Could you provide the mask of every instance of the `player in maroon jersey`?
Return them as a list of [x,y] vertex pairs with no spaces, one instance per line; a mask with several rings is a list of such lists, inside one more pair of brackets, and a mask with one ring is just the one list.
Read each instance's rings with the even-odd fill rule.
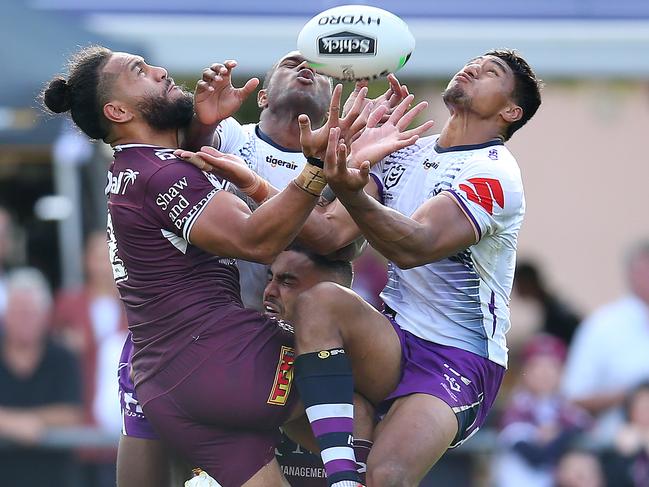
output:
[[[237,270],[233,258],[269,262],[293,240],[308,217],[326,183],[315,158],[290,185],[251,213],[241,200],[224,190],[228,183],[181,161],[173,153],[178,146],[178,128],[188,125],[194,116],[191,97],[176,86],[163,68],[148,65],[141,57],[97,47],[82,49],[70,63],[70,76],[53,78],[43,95],[46,106],[55,113],[70,111],[74,122],[91,138],[103,140],[115,149],[115,159],[109,171],[108,202],[108,239],[114,274],[127,314],[135,348],[133,359],[135,385],[145,413],[160,435],[191,461],[201,466],[226,487],[238,485],[281,485],[283,480],[273,455],[278,426],[303,414],[292,391],[293,336],[280,326],[269,326],[268,317],[241,307]],[[207,82],[196,93],[215,100],[224,93],[235,111],[245,88],[217,90]],[[329,140],[338,140],[340,129],[325,125],[310,143],[323,156]],[[261,184],[247,189],[252,197],[264,201],[269,189]],[[197,156],[212,159],[224,156],[207,148]],[[226,103],[214,104],[227,117]],[[330,114],[338,111],[338,104],[332,102]],[[403,141],[395,140],[394,151]]]

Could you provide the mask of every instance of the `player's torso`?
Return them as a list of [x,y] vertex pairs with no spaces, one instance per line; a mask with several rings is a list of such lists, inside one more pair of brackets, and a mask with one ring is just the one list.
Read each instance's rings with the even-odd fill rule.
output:
[[[454,256],[404,271],[390,262],[388,268],[388,282],[382,296],[387,305],[397,311],[397,321],[405,329],[427,340],[461,348],[495,360],[502,364],[506,363],[506,348],[504,344],[504,335],[509,326],[508,298],[513,274],[517,228],[515,224],[511,229],[504,229],[501,233],[485,236],[476,244]],[[452,191],[458,184],[456,178],[479,157],[491,159],[496,163],[504,157],[511,157],[503,145],[472,150],[445,152],[434,144],[438,136],[423,138],[417,144],[391,155],[382,162],[383,203],[409,217],[426,201],[444,191]],[[473,190],[460,183],[467,192]]]
[[301,171],[306,161],[301,151],[295,151],[280,146],[275,143],[259,129],[258,124],[249,124],[242,127],[246,135],[246,141],[239,150],[239,154],[255,172],[268,181],[272,185],[280,190],[286,187]]
[[[107,233],[110,258],[116,283],[126,309],[128,321],[138,350],[155,342],[161,342],[185,329],[190,330],[204,325],[210,313],[219,308],[238,302],[238,274],[234,259],[222,258],[207,253],[188,242],[188,230],[214,195],[222,188],[224,183],[211,175],[199,172],[192,166],[173,157],[173,150],[133,144],[116,148],[115,159],[109,171],[106,192],[108,199]],[[160,171],[166,171],[167,177],[164,183],[152,182],[161,175]],[[196,180],[202,184],[199,193],[196,187]]]
[[[242,146],[237,149],[236,153],[246,161],[250,168],[266,180],[277,189],[282,190],[297,176],[307,162],[301,151],[295,151],[287,149],[276,144],[259,130],[257,123],[241,126],[245,135]],[[267,280],[267,266],[262,264],[248,262],[239,260],[241,292],[242,299],[246,307],[262,310],[262,296]]]

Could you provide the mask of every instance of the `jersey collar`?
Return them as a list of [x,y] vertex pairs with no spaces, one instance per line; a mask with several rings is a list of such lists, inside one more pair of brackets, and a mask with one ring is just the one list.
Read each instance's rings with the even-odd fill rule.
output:
[[259,125],[255,125],[255,132],[258,137],[266,143],[283,152],[292,153],[301,153],[301,150],[294,150],[286,148],[280,145],[275,142],[266,134],[260,129]]
[[479,144],[462,145],[445,148],[440,147],[436,141],[434,149],[438,153],[442,153],[460,151],[464,151],[482,149],[488,147],[500,145],[504,145],[504,142],[500,139],[492,139],[492,140]]

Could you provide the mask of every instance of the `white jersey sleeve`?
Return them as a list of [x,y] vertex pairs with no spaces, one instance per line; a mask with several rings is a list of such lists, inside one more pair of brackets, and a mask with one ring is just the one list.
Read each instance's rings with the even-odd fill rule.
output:
[[220,141],[218,150],[225,153],[237,154],[239,150],[246,142],[248,137],[240,124],[233,118],[230,117],[221,122],[216,129]]
[[505,230],[514,222],[518,222],[523,216],[525,207],[524,203],[523,186],[519,171],[513,170],[511,165],[499,164],[495,161],[487,159],[476,159],[465,165],[455,178],[450,188],[446,189],[453,197],[473,225],[476,235],[476,241],[480,241],[485,236],[497,234]]

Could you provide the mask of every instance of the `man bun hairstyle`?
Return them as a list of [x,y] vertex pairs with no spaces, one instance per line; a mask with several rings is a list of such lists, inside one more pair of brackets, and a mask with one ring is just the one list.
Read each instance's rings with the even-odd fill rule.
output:
[[46,106],[54,113],[62,113],[70,110],[70,93],[69,86],[64,78],[58,76],[51,80],[43,95],[43,100]]
[[48,84],[41,94],[43,103],[47,109],[54,113],[62,113],[70,111],[72,119],[79,129],[92,139],[106,140],[109,134],[109,123],[103,114],[103,105],[108,101],[109,87],[107,76],[102,74],[102,70],[113,53],[110,49],[100,46],[93,45],[81,49],[72,56],[68,63],[68,69],[69,75],[67,79],[61,76],[55,76]]
[[505,135],[505,140],[509,140],[514,133],[531,119],[538,109],[541,103],[541,90],[543,83],[536,75],[530,66],[520,55],[517,51],[508,49],[496,49],[485,53],[485,56],[495,56],[506,62],[512,71],[514,76],[514,89],[512,95],[513,100],[523,109],[523,116],[518,120],[510,124],[507,128]]

